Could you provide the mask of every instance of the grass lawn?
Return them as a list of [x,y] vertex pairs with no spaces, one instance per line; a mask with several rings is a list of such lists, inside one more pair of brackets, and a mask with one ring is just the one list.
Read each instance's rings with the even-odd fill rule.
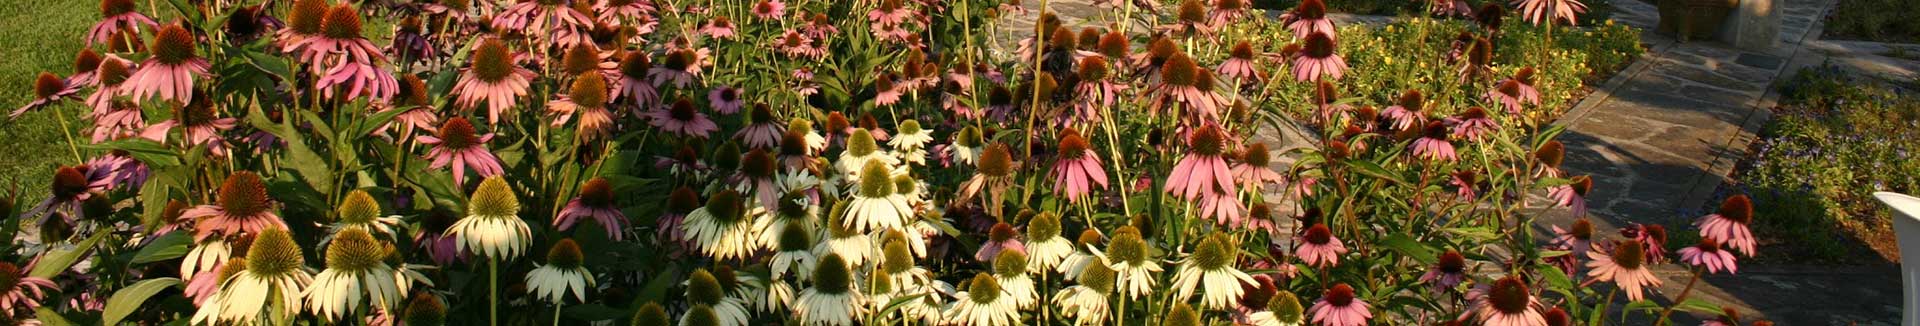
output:
[[[72,58],[83,47],[82,36],[99,18],[98,8],[90,2],[79,0],[0,0],[0,35],[6,35],[6,43],[0,46],[0,105],[8,112],[32,100],[32,83],[39,72],[45,71],[64,76],[72,73]],[[0,187],[20,190],[26,205],[43,198],[50,175],[49,171],[60,164],[76,164],[60,132],[60,123],[53,113],[67,114],[69,126],[78,129],[78,118],[85,109],[83,105],[70,103],[28,114],[15,121],[0,123],[0,185]]]

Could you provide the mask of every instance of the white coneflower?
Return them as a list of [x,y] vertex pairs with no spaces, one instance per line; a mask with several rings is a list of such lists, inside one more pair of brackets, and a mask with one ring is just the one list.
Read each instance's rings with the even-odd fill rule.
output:
[[332,233],[335,237],[346,228],[363,228],[372,233],[390,238],[396,235],[394,229],[402,223],[398,216],[382,216],[382,209],[377,200],[363,190],[354,190],[343,199],[336,210],[339,219],[332,227]]
[[[180,267],[180,275],[183,281],[190,281],[203,275],[215,274],[232,258],[231,245],[222,237],[212,237],[200,243],[192,248],[182,261]],[[225,280],[214,280],[215,285]]]
[[973,164],[976,159],[979,155],[985,142],[980,130],[970,126],[962,129],[956,136],[954,140],[948,148],[950,156],[962,164]]
[[917,265],[905,238],[904,233],[895,231],[888,234],[882,241],[886,245],[883,245],[880,265],[881,277],[888,278],[890,282],[903,289],[910,289],[924,287],[933,279],[930,271]]
[[1230,309],[1243,294],[1243,284],[1254,284],[1252,277],[1232,266],[1237,260],[1238,251],[1224,233],[1215,232],[1211,234],[1201,241],[1193,252],[1181,266],[1173,281],[1177,289],[1175,300],[1184,301],[1194,294],[1196,288],[1204,288],[1205,294],[1201,303],[1204,308],[1224,310]]
[[[932,206],[932,202],[928,199],[929,192],[923,191],[928,185],[912,175],[903,173],[893,176],[892,181],[895,186],[895,193],[907,203],[907,207],[921,207]],[[902,218],[913,221],[913,211],[910,209]]]
[[814,270],[812,286],[803,291],[795,305],[800,322],[807,325],[856,325],[856,316],[865,315],[866,299],[854,286],[854,282],[849,266],[839,255],[830,254],[821,258],[819,267]]
[[900,123],[897,134],[888,141],[888,145],[893,148],[895,156],[900,160],[909,164],[926,165],[926,146],[932,139],[932,130],[924,128],[915,120],[907,120]]
[[[691,274],[686,282],[687,289],[686,296],[689,301],[696,306],[710,307],[716,317],[717,326],[743,326],[748,322],[748,312],[742,300],[728,295],[728,290],[714,274],[705,269],[698,269]],[[682,326],[693,326],[684,319],[680,322]]]
[[971,326],[1006,326],[1019,324],[1018,306],[1015,299],[1006,293],[992,275],[983,272],[976,275],[971,281],[966,291],[958,293],[957,300],[947,310],[943,323]]
[[751,303],[755,306],[754,308],[762,312],[769,313],[777,313],[788,309],[795,300],[796,293],[792,285],[782,278],[776,276],[775,278],[768,280],[764,286],[766,290],[764,295],[761,299]]
[[846,211],[847,201],[836,202],[826,222],[825,232],[825,239],[817,244],[814,249],[815,255],[823,257],[829,254],[839,255],[849,266],[854,267],[864,266],[868,260],[875,255],[872,238],[866,233],[860,232],[849,227],[843,222],[846,218],[842,212]]
[[365,229],[354,227],[349,227],[341,230],[327,246],[325,256],[327,268],[315,277],[313,283],[304,293],[309,310],[330,320],[341,320],[361,311],[363,296],[370,309],[389,310],[395,308],[403,294],[398,288],[393,269],[385,263],[386,253],[382,244]]
[[1290,292],[1282,290],[1277,292],[1268,302],[1265,310],[1253,313],[1249,318],[1252,324],[1256,326],[1297,326],[1302,325],[1304,309],[1296,295]]
[[828,144],[827,139],[817,130],[812,127],[812,121],[801,118],[794,118],[789,121],[788,128],[788,132],[796,132],[805,136],[803,138],[805,146],[809,153],[819,153],[825,150]]
[[849,182],[859,182],[859,178],[864,177],[864,167],[868,166],[868,161],[879,161],[890,167],[901,163],[890,154],[882,152],[870,131],[862,128],[854,128],[846,142],[846,149],[835,162],[835,167]]
[[227,323],[250,324],[266,320],[285,320],[301,312],[301,294],[304,288],[313,281],[312,276],[305,268],[301,249],[284,228],[271,228],[260,232],[248,250],[246,269],[225,280],[219,293],[194,316],[194,323]]
[[845,225],[860,232],[866,233],[878,230],[897,230],[903,228],[906,218],[911,214],[912,209],[906,197],[896,192],[896,185],[891,178],[892,174],[890,164],[876,160],[870,160],[861,168],[858,192],[850,199]]
[[630,325],[637,326],[668,326],[672,324],[671,317],[666,311],[664,307],[657,302],[647,302],[634,312],[630,319]]
[[784,275],[793,275],[804,281],[813,271],[816,261],[816,256],[811,250],[814,246],[812,232],[802,224],[793,224],[786,224],[785,228],[778,233],[778,246],[769,263],[770,273],[777,278]]
[[427,292],[417,293],[409,300],[402,314],[403,325],[414,326],[439,326],[445,323],[447,308],[444,302],[435,295]]
[[1033,279],[1028,275],[1027,266],[1027,257],[1023,252],[1012,250],[1006,250],[999,253],[993,261],[994,279],[1000,284],[1005,294],[1012,297],[1020,309],[1031,309],[1037,306],[1039,299]]
[[1185,302],[1177,302],[1170,311],[1165,316],[1161,324],[1163,326],[1201,326],[1199,312],[1195,310]]
[[392,279],[399,294],[411,293],[416,283],[430,287],[434,286],[433,280],[421,271],[437,269],[435,265],[410,264],[406,258],[393,243],[383,241],[382,243],[385,261],[388,265],[393,267],[393,275]]
[[478,254],[492,260],[509,260],[517,258],[531,241],[531,232],[527,224],[517,216],[520,206],[517,196],[502,177],[495,176],[488,178],[480,184],[470,197],[466,217],[458,221],[449,228],[448,233],[458,238],[458,250]]
[[586,291],[597,284],[590,272],[583,267],[584,254],[578,244],[573,239],[563,239],[551,246],[546,259],[546,264],[540,265],[527,273],[524,280],[527,285],[527,290],[536,297],[557,305],[563,303],[567,294],[571,293],[577,301],[585,302]]
[[756,246],[754,242],[753,218],[765,211],[757,205],[747,205],[739,192],[731,189],[723,189],[709,198],[706,204],[702,207],[690,212],[681,226],[688,238],[704,253],[714,259],[727,259],[744,258],[749,255]]
[[790,225],[799,225],[807,227],[814,227],[820,210],[813,188],[792,188],[788,190],[782,190],[783,194],[776,200],[777,204],[770,213],[773,217],[755,219],[755,225],[756,243],[759,248],[770,251],[779,251],[783,233]]
[[901,295],[920,295],[920,298],[904,302],[900,309],[907,321],[917,321],[924,325],[936,325],[942,320],[947,299],[946,294],[953,293],[953,286],[943,281],[933,280],[930,284],[914,289],[904,290]]
[[1147,245],[1138,232],[1130,226],[1123,226],[1108,244],[1108,249],[1104,252],[1097,250],[1093,253],[1117,272],[1116,282],[1118,287],[1127,298],[1136,299],[1148,294],[1156,284],[1153,274],[1162,271],[1160,265],[1148,256]]
[[1089,264],[1074,278],[1080,283],[1055,294],[1052,300],[1053,304],[1060,307],[1063,316],[1073,318],[1073,325],[1105,325],[1110,309],[1109,298],[1114,288],[1115,271],[1101,264]]
[[1097,229],[1087,228],[1075,239],[1072,252],[1064,258],[1056,268],[1068,281],[1072,281],[1081,274],[1088,265],[1108,265],[1104,259],[1094,255],[1092,248],[1101,244],[1104,238]]
[[1072,242],[1060,236],[1061,226],[1059,217],[1053,213],[1042,212],[1029,221],[1026,228],[1027,239],[1025,245],[1029,257],[1030,273],[1042,273],[1053,270],[1075,252]]

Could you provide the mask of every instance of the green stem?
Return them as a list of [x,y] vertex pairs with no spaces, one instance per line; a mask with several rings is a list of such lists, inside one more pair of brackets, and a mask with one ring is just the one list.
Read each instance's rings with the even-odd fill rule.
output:
[[497,315],[498,317],[498,280],[497,276],[498,272],[498,260],[489,260],[489,300],[488,304],[490,325],[499,326]]
[[79,152],[76,144],[71,133],[72,131],[69,126],[67,119],[61,110],[55,109],[53,113],[60,125],[61,134],[66,140],[67,146],[74,157],[75,162],[83,162],[84,159]]

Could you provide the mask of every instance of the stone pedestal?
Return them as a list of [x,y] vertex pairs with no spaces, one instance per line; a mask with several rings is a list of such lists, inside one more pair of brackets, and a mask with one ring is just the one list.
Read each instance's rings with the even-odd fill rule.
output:
[[1738,5],[1727,17],[1718,34],[1720,40],[1740,49],[1763,52],[1770,50],[1777,45],[1781,26],[1782,15],[1779,0],[1740,0]]

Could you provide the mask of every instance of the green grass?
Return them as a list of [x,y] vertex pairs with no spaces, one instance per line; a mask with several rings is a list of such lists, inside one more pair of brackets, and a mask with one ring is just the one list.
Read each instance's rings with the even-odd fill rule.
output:
[[[83,35],[100,17],[96,6],[84,0],[0,0],[0,35],[5,35],[6,41],[0,48],[0,106],[8,112],[31,101],[33,80],[42,70],[63,76],[71,74],[73,57],[83,46]],[[78,117],[85,109],[83,105],[70,103],[27,114],[16,121],[0,123],[0,185],[0,187],[19,188],[28,201],[42,197],[52,169],[61,164],[77,164],[59,132],[59,123],[53,112],[66,113],[70,126],[78,129]],[[78,134],[75,141],[85,141]]]
[[1840,0],[1827,21],[1824,34],[1825,38],[1907,43],[1920,42],[1920,20],[1912,19],[1920,16],[1920,6],[1909,0]]

